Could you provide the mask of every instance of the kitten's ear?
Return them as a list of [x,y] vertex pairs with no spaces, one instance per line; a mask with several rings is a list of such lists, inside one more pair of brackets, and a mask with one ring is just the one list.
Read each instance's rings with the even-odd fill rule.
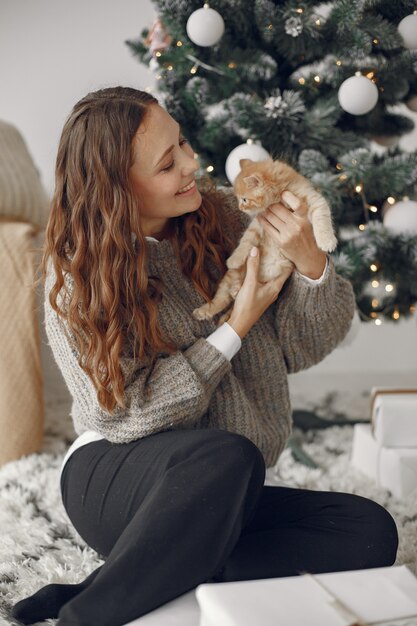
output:
[[240,159],[239,164],[241,169],[242,169],[247,166],[253,163],[254,162],[250,159],[246,158],[242,159]]
[[260,186],[262,182],[262,178],[259,174],[255,173],[252,174],[243,178],[243,180],[249,189],[250,188],[254,188]]

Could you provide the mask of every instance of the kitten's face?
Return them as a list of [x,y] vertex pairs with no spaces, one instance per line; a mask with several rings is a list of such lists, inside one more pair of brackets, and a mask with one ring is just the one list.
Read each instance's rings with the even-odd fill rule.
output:
[[254,162],[248,159],[240,159],[241,170],[234,182],[234,192],[238,199],[239,205],[239,209],[253,217],[262,212],[271,202],[270,180],[268,175],[269,161],[261,162]]

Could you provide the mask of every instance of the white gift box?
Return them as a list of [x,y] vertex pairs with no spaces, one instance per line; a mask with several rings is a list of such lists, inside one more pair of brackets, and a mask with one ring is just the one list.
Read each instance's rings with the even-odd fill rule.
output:
[[382,568],[345,572],[330,573],[313,576],[299,576],[227,583],[201,585],[197,588],[196,595],[201,611],[200,626],[300,626],[346,626],[354,624],[380,624],[389,622],[390,626],[397,624],[404,624],[407,618],[417,617],[417,578],[404,566],[392,568]]
[[381,446],[373,435],[369,424],[356,424],[354,428],[351,458],[351,465],[375,480],[378,485],[389,490],[394,496],[401,499],[411,494],[417,487],[417,448],[392,448]]
[[417,447],[417,389],[401,389],[384,387],[386,388],[373,388],[371,394],[371,421],[375,438],[381,446],[404,448],[408,448]]

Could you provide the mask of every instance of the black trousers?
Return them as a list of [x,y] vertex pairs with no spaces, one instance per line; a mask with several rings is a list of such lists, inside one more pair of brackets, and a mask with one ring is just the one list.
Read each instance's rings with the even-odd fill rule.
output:
[[60,609],[59,626],[120,626],[147,613],[168,601],[207,581],[230,581],[296,575],[306,571],[313,573],[393,565],[398,543],[396,526],[388,511],[366,498],[348,494],[263,486],[265,470],[263,459],[257,447],[243,436],[219,430],[179,430],[162,432],[128,444],[111,444],[104,440],[88,444],[76,451],[66,464],[61,481],[63,502],[72,523],[83,539],[105,559],[105,563],[90,574],[80,592]]

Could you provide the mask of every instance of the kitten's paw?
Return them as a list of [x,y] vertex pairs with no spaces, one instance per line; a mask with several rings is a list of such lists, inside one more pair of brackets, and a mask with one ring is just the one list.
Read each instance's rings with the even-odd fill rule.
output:
[[210,309],[210,303],[208,303],[196,309],[194,309],[193,314],[192,312],[194,318],[201,321],[202,320],[210,320],[213,316]]
[[241,258],[233,255],[226,260],[226,266],[230,269],[238,269],[242,266],[242,262]]
[[326,252],[331,252],[335,250],[337,246],[337,240],[335,236],[331,235],[332,236],[327,236],[319,238],[318,237],[317,243],[318,247],[322,250]]

